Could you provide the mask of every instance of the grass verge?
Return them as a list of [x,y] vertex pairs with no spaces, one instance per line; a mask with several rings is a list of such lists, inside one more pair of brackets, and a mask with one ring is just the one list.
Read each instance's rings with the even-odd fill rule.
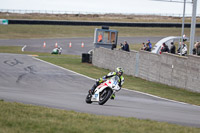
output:
[[[26,13],[22,14],[18,13],[8,13],[0,12],[0,18],[9,19],[31,19],[50,20],[60,20],[85,21],[101,21],[106,22],[104,21],[113,22],[177,22],[181,23],[182,21],[182,17],[173,17],[167,16],[149,15],[137,15],[129,14],[131,15],[125,14],[102,14],[66,14],[57,14],[33,13]],[[191,17],[185,17],[185,22],[191,22]],[[198,16],[197,19],[196,17],[198,23],[200,19]]]
[[[200,105],[200,93],[197,93],[193,92],[183,89],[169,86],[153,82],[148,81],[143,79],[125,75],[125,82],[123,86],[125,88],[132,89],[130,90],[135,90],[151,94],[165,98],[167,98],[173,100],[184,102],[197,105]],[[46,61],[63,67],[71,70],[88,76],[94,78],[98,78],[103,76],[107,74],[109,71],[101,68],[96,67],[91,64],[83,63],[81,63],[81,57],[76,55],[50,55],[49,53],[45,53],[25,52],[19,52],[21,48],[22,47],[12,47],[12,48],[8,46],[1,46],[0,48],[0,52],[19,53],[31,54],[35,54],[39,55],[38,59],[39,58]]]
[[113,117],[111,116],[102,116],[75,112],[48,108],[18,103],[12,103],[8,102],[0,101],[0,133],[14,133],[18,132],[23,133],[31,132],[50,133],[88,133],[92,132],[97,133],[103,133],[101,132],[108,133],[112,132],[119,133],[124,133],[122,132],[131,133],[135,132],[140,133],[169,133],[173,132],[180,133],[200,133],[200,128],[186,127],[167,123],[163,122],[159,122],[148,120],[142,120],[134,118]]
[[[9,39],[30,38],[58,38],[79,37],[93,37],[95,28],[102,28],[98,26],[76,26],[46,25],[0,25],[0,39]],[[110,27],[110,29],[114,29],[119,31],[119,37],[128,37],[137,36],[142,37],[167,36],[180,36],[181,30],[181,28],[154,28],[148,27],[150,28],[136,27]],[[184,34],[185,33],[188,37],[190,34],[190,28],[185,28]],[[200,36],[200,28],[196,28],[196,36]]]

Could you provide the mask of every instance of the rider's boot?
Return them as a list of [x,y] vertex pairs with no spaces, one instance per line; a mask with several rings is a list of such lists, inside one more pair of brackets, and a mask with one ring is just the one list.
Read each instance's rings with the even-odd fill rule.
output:
[[94,94],[94,91],[97,86],[95,83],[92,88],[89,90],[89,94]]
[[115,96],[115,93],[113,93],[110,98],[110,99],[114,100]]

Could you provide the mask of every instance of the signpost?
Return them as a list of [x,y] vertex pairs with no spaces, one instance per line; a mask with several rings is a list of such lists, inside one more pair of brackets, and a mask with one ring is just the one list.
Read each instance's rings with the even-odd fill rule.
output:
[[8,25],[8,20],[6,19],[0,19],[0,25]]

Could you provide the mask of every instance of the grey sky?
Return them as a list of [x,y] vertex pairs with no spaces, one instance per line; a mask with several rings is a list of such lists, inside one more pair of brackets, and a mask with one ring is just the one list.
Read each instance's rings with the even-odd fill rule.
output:
[[[77,11],[103,13],[140,13],[147,14],[145,13],[152,14],[182,14],[183,10],[183,3],[162,2],[153,1],[149,0],[1,0],[0,9],[11,9],[42,10],[52,10],[73,11]],[[187,4],[186,9],[186,14],[192,14],[192,4]],[[197,0],[198,2],[197,10],[197,14],[200,14],[199,4],[199,0]]]

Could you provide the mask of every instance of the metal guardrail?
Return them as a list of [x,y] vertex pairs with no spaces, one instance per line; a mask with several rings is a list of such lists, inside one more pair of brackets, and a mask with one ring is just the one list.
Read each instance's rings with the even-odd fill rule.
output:
[[[86,26],[111,26],[128,27],[181,27],[182,25],[182,23],[135,23],[113,22],[94,22],[78,21],[58,21],[42,20],[8,20],[9,22],[9,24],[24,24],[41,25],[69,25]],[[192,25],[189,23],[185,23],[185,27],[189,27],[188,28]],[[196,24],[197,29],[198,28],[200,28],[200,23]]]

